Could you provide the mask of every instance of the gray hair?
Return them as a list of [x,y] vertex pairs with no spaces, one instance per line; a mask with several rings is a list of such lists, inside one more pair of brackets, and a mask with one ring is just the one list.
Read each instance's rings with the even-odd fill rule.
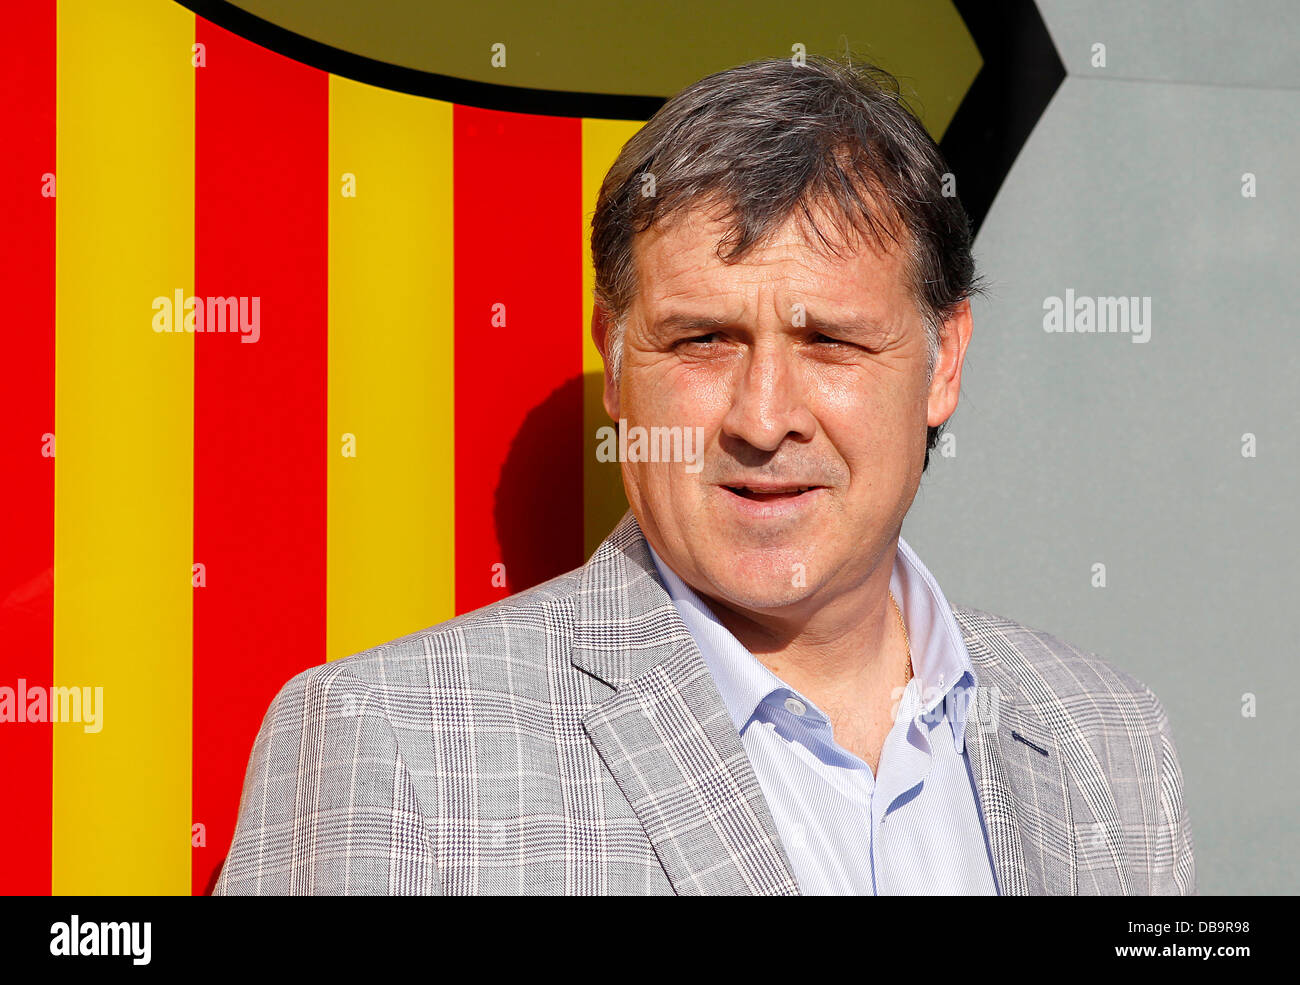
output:
[[[792,215],[834,254],[856,233],[882,251],[902,241],[910,290],[925,324],[928,356],[927,383],[934,374],[943,322],[970,296],[981,292],[972,257],[970,224],[966,212],[944,179],[951,177],[938,147],[902,98],[897,78],[877,66],[810,54],[802,65],[785,58],[757,60],[708,76],[674,95],[624,146],[603,181],[592,222],[591,247],[595,274],[594,299],[611,320],[607,350],[613,380],[621,379],[623,334],[637,284],[633,239],[656,222],[697,206],[721,203],[726,230],[716,254],[725,263],[737,262]],[[829,238],[814,220],[812,205],[826,205],[836,236]],[[942,428],[928,427],[925,466]]]

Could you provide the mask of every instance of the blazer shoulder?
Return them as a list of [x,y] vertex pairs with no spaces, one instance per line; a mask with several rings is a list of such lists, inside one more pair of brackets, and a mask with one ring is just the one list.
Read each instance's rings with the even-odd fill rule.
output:
[[[1016,692],[1016,703],[1031,706],[1062,742],[1083,739],[1110,784],[1117,808],[1142,835],[1129,846],[1134,857],[1144,857],[1147,882],[1142,892],[1156,894],[1193,894],[1196,883],[1192,831],[1183,791],[1183,774],[1167,712],[1156,694],[1138,678],[1097,655],[1069,643],[1048,632],[981,610],[953,607],[974,666],[996,682]],[[1086,771],[1088,764],[1076,756],[1083,747],[1075,741],[1073,771]]]
[[542,665],[549,638],[571,631],[573,609],[582,569],[577,568],[485,606],[331,662],[326,666],[338,667],[351,676],[382,689],[410,685],[427,687],[431,676],[464,674],[467,662],[481,656],[510,662],[517,669],[530,664]]
[[993,613],[962,606],[952,606],[974,664],[997,669],[1022,684],[1030,674],[1042,680],[1057,698],[1066,701],[1107,696],[1130,698],[1142,707],[1154,724],[1158,711],[1158,699],[1143,681],[1095,653],[1076,646],[1051,633]]

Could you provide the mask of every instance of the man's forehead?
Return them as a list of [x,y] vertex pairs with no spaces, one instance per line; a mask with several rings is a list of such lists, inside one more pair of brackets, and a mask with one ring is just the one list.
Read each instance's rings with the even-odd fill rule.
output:
[[793,289],[810,294],[865,301],[868,296],[896,295],[905,290],[902,251],[897,243],[885,250],[851,229],[846,232],[831,219],[816,217],[829,245],[793,213],[740,257],[726,262],[720,255],[736,233],[729,223],[699,207],[680,214],[639,234],[634,243],[640,298],[648,304],[675,299],[709,300],[718,286],[768,278],[777,270]]

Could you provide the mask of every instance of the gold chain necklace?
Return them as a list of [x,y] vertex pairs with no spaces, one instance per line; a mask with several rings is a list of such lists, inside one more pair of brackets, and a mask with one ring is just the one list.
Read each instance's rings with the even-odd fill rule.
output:
[[898,617],[899,624],[904,636],[907,653],[907,662],[906,675],[904,683],[904,688],[909,683],[913,675],[912,661],[910,651],[910,642],[900,608],[896,600],[890,590],[889,596]]

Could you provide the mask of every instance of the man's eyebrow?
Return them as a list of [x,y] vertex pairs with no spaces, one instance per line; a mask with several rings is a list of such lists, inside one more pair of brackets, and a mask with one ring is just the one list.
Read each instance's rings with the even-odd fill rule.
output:
[[873,318],[865,315],[852,316],[842,319],[821,318],[810,313],[804,316],[806,327],[832,336],[856,336],[881,334],[888,330]]
[[[874,320],[865,316],[836,319],[823,318],[810,313],[804,315],[804,326],[827,334],[868,334],[883,331],[883,327]],[[654,330],[663,332],[700,329],[715,330],[735,322],[731,319],[683,313],[675,313],[658,318],[653,324]]]
[[657,319],[653,324],[654,330],[663,332],[703,328],[715,330],[730,323],[730,319],[713,317],[684,313],[674,313]]

